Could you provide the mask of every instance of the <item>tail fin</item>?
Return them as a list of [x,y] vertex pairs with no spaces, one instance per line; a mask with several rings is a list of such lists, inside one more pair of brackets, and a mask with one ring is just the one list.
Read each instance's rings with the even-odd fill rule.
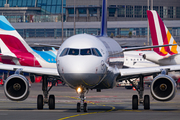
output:
[[103,0],[102,3],[102,12],[101,25],[101,31],[100,35],[103,36],[107,36],[107,0]]
[[30,47],[19,34],[14,28],[8,21],[4,16],[0,16],[0,42],[1,52],[3,53],[7,53],[11,52],[12,53],[20,51],[23,52],[32,52],[32,49]]
[[[156,11],[152,10],[148,10],[147,12],[148,18],[150,29],[152,41],[153,45],[159,45],[172,44],[176,44],[176,42],[171,34],[161,19]],[[180,49],[180,48],[177,44],[176,46],[172,46],[157,48],[152,49],[157,53],[162,56],[165,56],[169,54],[172,55],[177,54],[179,49]]]

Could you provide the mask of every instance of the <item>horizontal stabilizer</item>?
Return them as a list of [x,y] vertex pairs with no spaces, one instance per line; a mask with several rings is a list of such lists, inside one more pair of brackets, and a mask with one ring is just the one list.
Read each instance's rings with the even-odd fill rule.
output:
[[18,58],[13,56],[7,55],[0,55],[0,58],[3,59],[7,60],[18,59]]
[[151,48],[155,48],[169,46],[174,46],[178,44],[169,44],[167,45],[162,45],[150,46],[136,47],[127,48],[123,48],[123,52],[128,51],[137,50]]

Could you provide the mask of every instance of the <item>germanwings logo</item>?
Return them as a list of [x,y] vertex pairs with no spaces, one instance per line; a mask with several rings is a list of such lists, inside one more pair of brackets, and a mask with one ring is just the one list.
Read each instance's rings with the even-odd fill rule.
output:
[[[148,10],[147,12],[148,18],[150,29],[152,41],[153,45],[161,45],[172,44],[176,44],[176,42],[165,25],[164,24],[160,17],[159,16],[156,11],[152,10]],[[169,55],[173,55],[178,53],[177,50],[177,48],[180,46],[175,45],[177,46],[170,46],[157,48],[153,48],[153,50],[157,53],[162,56],[165,56],[169,54]]]

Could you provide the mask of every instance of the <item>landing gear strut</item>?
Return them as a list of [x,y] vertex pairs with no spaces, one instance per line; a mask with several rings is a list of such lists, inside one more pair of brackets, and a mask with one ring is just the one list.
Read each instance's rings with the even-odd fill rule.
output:
[[[44,104],[48,104],[49,105],[49,109],[55,109],[55,96],[53,95],[49,95],[49,99],[48,96],[49,92],[56,82],[55,80],[49,89],[48,90],[48,85],[47,76],[42,76],[43,81],[42,82],[42,87],[43,95],[39,94],[41,95],[38,95],[37,100],[37,109],[43,109]],[[44,94],[44,99],[43,97]]]
[[86,97],[84,95],[87,90],[83,87],[79,87],[78,89],[77,87],[77,93],[81,94],[80,95],[80,100],[81,98],[80,102],[77,103],[77,112],[80,112],[81,111],[81,107],[85,113],[86,112],[88,111],[87,103],[85,101]]
[[140,80],[140,81],[138,85],[135,85],[130,79],[129,81],[138,92],[139,98],[139,100],[137,95],[133,95],[132,98],[132,108],[133,110],[137,110],[138,109],[138,105],[141,104],[145,105],[144,106],[144,109],[147,110],[151,109],[150,108],[150,100],[149,95],[145,95],[143,99],[144,87],[144,76],[142,75],[139,76]]

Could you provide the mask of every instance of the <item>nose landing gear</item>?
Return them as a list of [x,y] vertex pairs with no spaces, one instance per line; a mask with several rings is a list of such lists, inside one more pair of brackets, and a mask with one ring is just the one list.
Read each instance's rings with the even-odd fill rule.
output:
[[77,103],[77,112],[80,112],[81,110],[82,108],[84,112],[87,112],[88,110],[87,103],[85,101],[86,98],[84,94],[87,92],[87,91],[88,90],[83,87],[79,87],[76,89],[78,94],[80,94],[80,100],[81,98],[80,102]]

